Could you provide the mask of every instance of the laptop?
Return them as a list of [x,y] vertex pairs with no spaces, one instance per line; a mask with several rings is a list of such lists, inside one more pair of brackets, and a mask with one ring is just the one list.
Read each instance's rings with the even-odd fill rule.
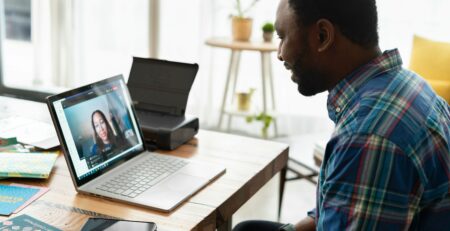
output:
[[225,168],[220,166],[186,160],[182,158],[154,153],[146,150],[143,137],[127,87],[121,75],[119,75],[60,94],[48,97],[47,102],[74,185],[78,192],[109,198],[115,200],[168,212],[174,209],[192,195],[225,172]]

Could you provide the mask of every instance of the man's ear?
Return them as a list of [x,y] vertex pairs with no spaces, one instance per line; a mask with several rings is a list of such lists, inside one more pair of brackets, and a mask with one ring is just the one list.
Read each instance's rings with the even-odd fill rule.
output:
[[318,29],[318,33],[317,40],[319,41],[318,52],[322,52],[325,51],[331,47],[335,41],[335,28],[334,26],[329,20],[325,19],[321,19],[316,22],[316,28]]

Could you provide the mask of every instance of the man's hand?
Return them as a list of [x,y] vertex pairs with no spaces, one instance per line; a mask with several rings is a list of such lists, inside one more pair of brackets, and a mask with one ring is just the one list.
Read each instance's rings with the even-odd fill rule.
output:
[[296,231],[315,231],[316,229],[316,227],[314,219],[308,216],[296,224],[295,227]]

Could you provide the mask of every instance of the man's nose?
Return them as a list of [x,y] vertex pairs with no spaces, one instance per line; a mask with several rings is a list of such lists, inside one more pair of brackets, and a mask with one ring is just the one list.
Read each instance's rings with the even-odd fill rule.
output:
[[279,49],[277,54],[278,60],[283,61],[284,61],[284,60],[280,51]]

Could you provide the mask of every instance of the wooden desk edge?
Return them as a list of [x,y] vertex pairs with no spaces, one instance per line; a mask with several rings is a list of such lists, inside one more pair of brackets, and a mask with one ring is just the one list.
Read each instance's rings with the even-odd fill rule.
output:
[[[284,168],[287,167],[288,160],[289,156],[289,147],[290,146],[286,145],[285,149],[268,165],[263,169],[255,175],[242,187],[226,200],[223,204],[219,206],[217,210],[216,221],[217,227],[219,227],[223,224],[231,219],[233,214],[256,193],[260,189],[273,177]],[[241,195],[248,195],[244,196]]]

